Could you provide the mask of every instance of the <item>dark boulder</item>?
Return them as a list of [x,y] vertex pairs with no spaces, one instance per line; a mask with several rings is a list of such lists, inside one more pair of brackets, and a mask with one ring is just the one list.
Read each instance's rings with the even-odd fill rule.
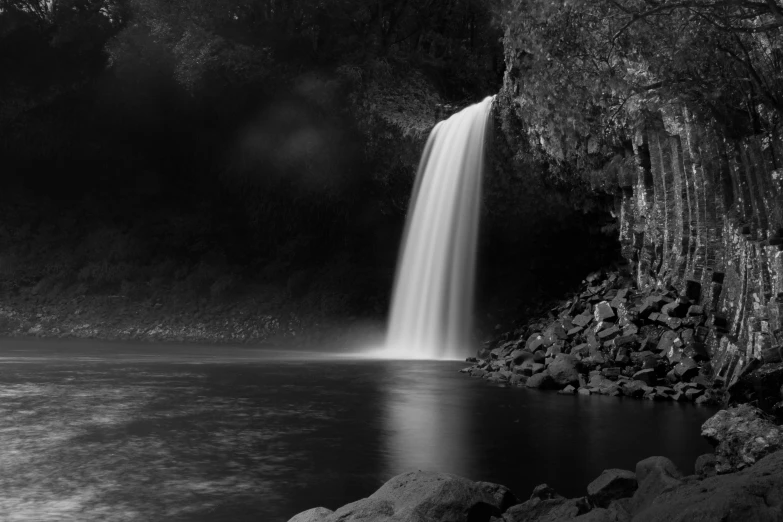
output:
[[610,469],[604,471],[601,475],[590,483],[587,487],[588,499],[593,506],[602,507],[607,507],[611,502],[615,500],[632,496],[638,487],[636,474],[628,470],[616,469]]
[[530,388],[547,389],[551,389],[557,386],[547,370],[535,374],[527,379],[526,386]]
[[594,318],[596,322],[600,322],[615,318],[616,315],[610,304],[606,301],[603,301],[596,304],[594,312]]
[[717,473],[715,468],[717,461],[715,454],[711,453],[699,455],[695,463],[695,473],[701,477],[708,477],[713,476]]
[[638,483],[638,488],[629,502],[628,508],[633,512],[639,512],[648,507],[659,495],[680,485],[682,475],[673,462],[665,457],[653,456],[638,462],[636,466],[636,476]]
[[551,499],[564,498],[556,492],[556,490],[547,484],[545,483],[539,485],[535,487],[531,495],[530,499],[550,500]]
[[[476,482],[454,475],[443,473],[418,471],[401,474],[391,479],[369,497],[346,505],[320,519],[314,518],[313,522],[488,522],[492,516],[498,517],[511,506],[518,503],[518,499],[504,486],[483,482]],[[308,519],[297,519],[308,512],[303,512],[288,521],[303,522]]]
[[501,519],[505,522],[557,522],[573,520],[580,515],[588,511],[589,507],[585,499],[566,499],[562,497],[547,499],[532,498],[521,504],[516,505],[508,509]]
[[573,385],[568,385],[557,393],[567,395],[572,395],[576,393],[576,389]]
[[641,370],[633,375],[633,380],[645,382],[644,383],[649,386],[654,386],[657,380],[655,369],[649,368]]
[[527,351],[534,352],[542,347],[544,343],[544,337],[539,331],[530,335],[526,341],[525,348]]
[[779,451],[763,458],[753,466],[736,473],[715,476],[701,480],[686,482],[672,490],[663,493],[655,499],[649,507],[635,514],[633,522],[780,522],[783,518],[783,451]]
[[533,358],[533,354],[527,351],[523,350],[515,350],[509,355],[514,365],[520,365],[524,362],[528,360]]
[[570,355],[558,354],[555,358],[553,362],[549,364],[547,370],[555,384],[560,388],[570,385],[578,384],[579,380],[579,374],[575,366],[576,358]]

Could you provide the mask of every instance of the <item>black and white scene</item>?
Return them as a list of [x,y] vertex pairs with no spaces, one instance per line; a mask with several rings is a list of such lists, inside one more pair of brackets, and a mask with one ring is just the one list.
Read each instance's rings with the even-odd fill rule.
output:
[[0,522],[783,522],[783,0],[0,0]]

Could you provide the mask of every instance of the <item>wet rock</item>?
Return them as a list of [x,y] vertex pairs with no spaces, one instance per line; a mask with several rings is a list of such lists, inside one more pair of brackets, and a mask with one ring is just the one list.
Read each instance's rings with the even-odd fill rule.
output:
[[575,367],[575,358],[572,356],[563,354],[559,354],[552,363],[548,366],[547,370],[551,376],[555,384],[560,388],[570,385],[578,384],[579,380],[579,374]]
[[675,340],[678,339],[678,334],[673,331],[665,331],[661,336],[656,348],[660,352],[668,355],[671,350],[675,344]]
[[563,326],[558,323],[554,323],[545,330],[543,334],[543,346],[546,347],[550,346],[560,340],[565,340],[568,338],[567,333]]
[[585,357],[589,355],[589,346],[586,342],[575,346],[571,350],[571,354],[578,357]]
[[542,334],[537,332],[530,335],[527,340],[525,346],[525,350],[530,352],[534,352],[542,347],[544,343],[544,338]]
[[577,316],[572,319],[572,321],[575,327],[580,327],[585,328],[593,319],[592,314],[588,315],[582,314]]
[[598,338],[602,341],[606,341],[611,339],[615,337],[620,334],[621,329],[617,326],[613,326],[597,333]]
[[591,392],[589,388],[585,387],[582,387],[578,388],[577,392],[579,395],[583,395],[587,396],[591,395]]
[[607,379],[613,381],[617,381],[621,374],[621,369],[616,367],[612,367],[608,368],[603,368],[601,371],[601,375]]
[[630,364],[631,360],[628,349],[624,347],[619,349],[618,349],[616,354],[614,358],[615,363],[619,366],[625,366]]
[[633,379],[643,382],[649,386],[653,386],[657,382],[657,378],[654,369],[644,369],[637,372],[633,375]]
[[682,380],[688,380],[698,375],[699,370],[698,366],[694,360],[688,357],[683,357],[678,364],[674,367],[674,371],[678,377]]
[[680,328],[683,324],[683,319],[677,318],[667,316],[659,315],[658,322],[664,325],[673,330]]
[[596,304],[594,312],[594,320],[599,323],[616,317],[616,315],[610,304],[606,301],[602,301]]
[[552,345],[547,349],[546,354],[547,357],[553,357],[563,352],[564,347],[564,343],[561,341]]
[[610,469],[604,471],[601,475],[590,483],[587,487],[588,499],[593,506],[602,507],[606,507],[614,500],[622,498],[631,497],[638,488],[637,478],[635,473],[627,470],[617,469]]
[[633,512],[638,512],[647,508],[660,494],[675,488],[681,484],[682,474],[670,459],[660,456],[654,456],[643,460],[637,463],[635,470],[638,483],[638,488],[634,493],[629,503],[629,509]]
[[555,489],[548,485],[544,483],[539,485],[535,487],[531,495],[530,499],[549,500],[551,499],[564,498],[564,497],[558,494]]
[[323,518],[313,522],[363,521],[370,522],[394,522],[402,520],[410,522],[445,522],[478,520],[488,521],[492,515],[498,517],[510,507],[519,503],[518,499],[504,486],[483,482],[475,482],[451,474],[421,471],[403,473],[391,479],[369,497],[344,506]]
[[614,346],[617,348],[625,347],[630,349],[634,349],[640,346],[639,337],[633,334],[623,334],[623,335],[615,338],[613,342]]
[[645,389],[649,387],[646,382],[638,380],[633,380],[622,384],[622,390],[623,394],[630,397],[640,397],[644,395]]
[[528,360],[533,358],[533,354],[528,351],[522,350],[514,350],[510,356],[512,361],[514,365],[520,365],[524,362]]
[[579,333],[583,330],[583,327],[577,326],[575,326],[567,331],[567,334],[569,338],[576,336]]
[[523,503],[513,506],[506,511],[503,516],[503,522],[557,522],[569,520],[573,520],[581,514],[587,512],[589,507],[583,499],[567,499],[560,497],[559,498],[545,499],[533,498]]
[[503,375],[499,372],[492,372],[487,378],[489,381],[499,383],[503,382],[507,382],[508,379]]
[[702,480],[685,482],[681,485],[658,496],[649,507],[635,514],[633,522],[769,522],[781,520],[781,506],[783,502],[783,452],[779,451],[763,458],[753,466],[736,473],[711,477]]
[[700,456],[696,459],[695,466],[695,470],[696,474],[702,477],[709,477],[717,474],[716,468],[717,460],[716,455],[712,453],[708,453]]
[[718,404],[720,402],[717,396],[713,393],[707,390],[704,390],[704,393],[695,399],[694,402],[697,405],[709,406]]
[[572,395],[576,393],[576,389],[573,385],[569,385],[564,388],[557,393],[567,395]]
[[288,522],[326,522],[333,511],[323,507],[316,507],[300,513],[291,518]]
[[629,324],[624,326],[622,332],[624,336],[632,335],[636,335],[639,331],[638,327],[635,324],[631,323]]
[[551,389],[557,386],[548,371],[546,370],[529,377],[525,385],[529,388],[546,389]]
[[470,373],[472,377],[476,377],[481,378],[485,376],[488,372],[482,369],[473,369]]
[[724,473],[741,469],[756,462],[768,454],[783,448],[783,428],[777,426],[761,410],[745,403],[735,407],[720,411],[702,425],[702,436],[715,446],[715,454],[717,459],[716,468],[717,473]]

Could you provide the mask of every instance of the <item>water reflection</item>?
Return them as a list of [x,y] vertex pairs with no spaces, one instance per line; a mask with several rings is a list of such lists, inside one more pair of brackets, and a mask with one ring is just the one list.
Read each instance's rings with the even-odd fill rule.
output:
[[139,522],[150,520],[209,522],[216,520],[285,522],[295,513],[319,505],[333,509],[368,495],[395,474],[418,469],[446,472],[507,485],[520,496],[527,496],[535,485],[545,481],[567,496],[583,495],[585,485],[607,467],[632,468],[638,460],[653,454],[669,456],[682,470],[690,473],[696,456],[710,449],[699,437],[699,426],[712,411],[687,405],[594,397],[569,397],[517,388],[502,388],[456,373],[463,364],[438,361],[385,361],[307,357],[238,349],[131,346],[66,348],[55,343],[28,344],[22,353],[19,344],[0,341],[0,490],[0,520],[104,522]]
[[388,386],[384,394],[384,418],[386,438],[383,442],[387,455],[385,472],[388,477],[412,470],[446,471],[468,477],[474,468],[470,449],[472,445],[469,415],[474,409],[473,398],[467,389],[457,386],[448,390],[438,383],[435,374],[439,369],[425,362],[414,368],[407,363],[390,363],[386,368]]

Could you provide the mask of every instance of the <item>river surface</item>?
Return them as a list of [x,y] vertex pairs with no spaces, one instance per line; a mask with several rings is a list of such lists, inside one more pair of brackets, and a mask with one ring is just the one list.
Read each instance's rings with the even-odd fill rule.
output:
[[337,507],[366,496],[395,474],[416,469],[441,471],[508,485],[520,498],[527,498],[535,485],[546,482],[567,496],[583,496],[586,484],[607,468],[633,469],[637,461],[651,455],[667,455],[686,473],[692,473],[695,458],[711,449],[699,436],[699,426],[715,411],[690,405],[601,397],[566,396],[517,388],[501,388],[456,372],[466,363],[368,360],[323,354],[251,348],[0,339],[0,520],[46,522],[185,521],[284,522],[297,512],[316,506]]

